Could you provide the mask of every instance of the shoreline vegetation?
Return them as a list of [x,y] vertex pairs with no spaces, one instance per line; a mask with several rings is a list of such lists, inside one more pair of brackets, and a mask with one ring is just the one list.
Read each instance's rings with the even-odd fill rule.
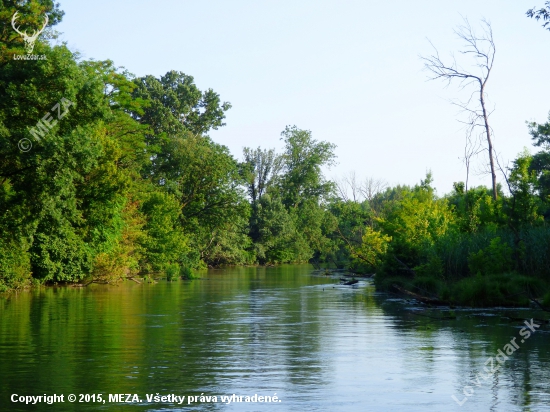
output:
[[[443,303],[450,306],[527,306],[534,303],[546,311],[550,304],[550,123],[528,123],[536,153],[522,152],[503,173],[506,187],[473,187],[457,181],[452,192],[440,197],[435,192],[431,172],[418,185],[389,187],[381,180],[369,179],[359,183],[352,173],[339,182],[328,181],[321,171],[335,163],[334,144],[313,139],[312,132],[288,125],[280,135],[285,149],[244,148],[240,161],[207,134],[225,125],[225,114],[232,106],[211,89],[200,91],[191,76],[174,70],[162,76],[135,76],[110,61],[83,60],[65,46],[37,40],[34,51],[45,59],[21,60],[13,57],[25,54],[25,43],[17,32],[5,29],[0,35],[0,293],[41,285],[111,283],[127,279],[140,283],[158,279],[192,279],[196,270],[234,265],[274,265],[286,263],[312,263],[317,270],[344,270],[356,276],[376,273],[373,279],[378,290],[398,292],[426,303]],[[26,26],[38,25],[45,12],[51,27],[62,21],[63,13],[54,2],[32,0],[16,7],[8,4],[0,14],[4,26],[9,28],[11,16],[18,10]]]

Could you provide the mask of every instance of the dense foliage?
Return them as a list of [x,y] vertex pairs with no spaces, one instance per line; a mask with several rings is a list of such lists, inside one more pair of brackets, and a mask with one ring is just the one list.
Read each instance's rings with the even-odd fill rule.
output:
[[46,12],[52,27],[60,21],[64,13],[50,0],[35,0],[26,2],[0,1],[0,269],[0,292],[42,283],[99,281],[108,282],[137,277],[189,277],[193,269],[209,266],[309,262],[318,267],[346,269],[356,273],[375,273],[378,286],[389,288],[395,283],[436,299],[474,304],[506,304],[544,293],[550,277],[550,123],[528,125],[537,153],[521,152],[506,175],[506,192],[500,186],[497,200],[484,186],[467,190],[462,182],[455,183],[453,192],[440,198],[433,191],[431,173],[416,186],[385,187],[381,182],[370,179],[362,186],[348,180],[354,196],[348,197],[345,189],[324,178],[322,171],[335,162],[334,144],[315,140],[310,131],[288,126],[281,134],[284,150],[245,147],[241,161],[207,135],[209,131],[224,126],[225,113],[232,107],[212,90],[200,91],[191,76],[174,70],[160,77],[136,77],[116,67],[112,61],[83,61],[64,45],[51,46],[46,40],[55,34],[51,29],[36,44],[33,52],[46,58],[21,60],[26,51],[22,37],[10,28],[12,15],[18,9],[23,27],[35,27]]
[[499,187],[499,198],[494,200],[490,189],[479,187],[465,191],[463,183],[455,183],[453,192],[441,198],[434,195],[430,175],[416,187],[391,188],[377,195],[383,206],[382,212],[375,217],[373,225],[365,233],[354,255],[369,265],[371,270],[377,272],[376,281],[380,287],[388,289],[397,284],[428,298],[440,301],[478,305],[489,304],[496,305],[523,304],[547,292],[550,281],[550,228],[548,224],[550,201],[547,175],[550,168],[547,132],[550,122],[545,124],[530,124],[531,132],[536,145],[545,147],[534,155],[524,152],[515,159],[505,178],[510,193],[506,196]]
[[[224,126],[225,112],[232,107],[212,90],[200,91],[191,76],[173,70],[160,77],[148,76],[137,78],[118,68],[110,61],[83,61],[65,46],[51,46],[44,40],[56,34],[50,29],[64,16],[54,2],[37,0],[25,2],[4,1],[1,8],[0,115],[0,290],[23,287],[33,282],[79,282],[84,280],[109,281],[138,276],[167,277],[189,276],[191,268],[228,264],[273,263],[307,261],[327,243],[325,234],[333,223],[325,207],[333,186],[322,177],[321,168],[334,160],[333,145],[315,141],[309,132],[290,126],[282,133],[286,152],[245,149],[244,162],[238,162],[227,149],[208,138],[208,131]],[[11,28],[11,18],[17,10],[21,30],[31,30],[49,17],[50,28],[35,45],[34,51],[41,59],[21,60],[27,51],[22,36]]]

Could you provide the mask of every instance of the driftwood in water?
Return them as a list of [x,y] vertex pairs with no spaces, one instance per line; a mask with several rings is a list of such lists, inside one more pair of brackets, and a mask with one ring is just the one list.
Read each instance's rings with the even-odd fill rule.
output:
[[530,300],[536,304],[541,310],[548,312],[550,312],[550,309],[549,309],[544,306],[536,299],[532,297],[530,297]]
[[418,316],[422,316],[437,320],[455,320],[456,318],[457,317],[452,315],[444,316],[433,316],[422,313],[418,313],[413,311],[409,311],[408,313]]
[[[511,321],[516,321],[523,322],[527,319],[521,317],[517,317],[505,315],[503,315],[502,318],[505,318]],[[550,322],[550,320],[535,318],[530,318],[534,321],[538,323],[545,324],[549,324]]]
[[406,295],[410,296],[419,301],[425,303],[429,304],[442,305],[447,305],[450,303],[439,300],[439,299],[422,296],[415,293],[407,290],[395,284],[391,285],[398,291]]

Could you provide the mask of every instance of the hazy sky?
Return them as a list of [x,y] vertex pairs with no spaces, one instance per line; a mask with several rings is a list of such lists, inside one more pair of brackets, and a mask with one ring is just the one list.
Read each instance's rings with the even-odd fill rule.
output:
[[[453,31],[464,15],[476,27],[483,16],[491,22],[497,49],[494,71],[486,89],[492,106],[496,109],[491,117],[496,149],[505,161],[511,160],[525,147],[534,150],[525,125],[526,120],[546,121],[550,108],[550,32],[543,29],[540,23],[525,16],[526,9],[544,4],[543,0],[514,1],[480,0],[403,0],[385,1],[317,0],[205,1],[165,0],[147,1],[61,0],[61,8],[67,13],[58,28],[71,50],[79,51],[85,59],[110,59],[137,75],[151,74],[158,77],[170,70],[177,70],[193,76],[200,89],[212,88],[234,107],[227,113],[226,126],[209,134],[214,140],[229,147],[240,160],[243,146],[281,148],[280,133],[287,124],[311,130],[315,139],[337,144],[338,165],[326,172],[328,177],[335,178],[354,170],[358,176],[382,178],[391,183],[415,184],[424,177],[426,170],[432,169],[439,194],[451,191],[453,181],[465,180],[465,169],[459,158],[463,152],[465,134],[459,121],[460,113],[447,100],[461,95],[455,86],[446,87],[442,82],[428,80],[419,56],[431,53],[430,39],[445,58],[462,46]],[[490,176],[478,175],[473,182],[490,185]],[[486,155],[477,162],[483,165]]]

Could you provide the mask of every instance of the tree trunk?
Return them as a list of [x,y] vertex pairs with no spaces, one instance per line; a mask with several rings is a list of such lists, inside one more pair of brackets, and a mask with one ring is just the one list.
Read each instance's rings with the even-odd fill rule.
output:
[[496,201],[498,197],[496,175],[494,162],[493,155],[493,148],[491,138],[491,134],[489,125],[488,120],[488,116],[485,105],[484,94],[484,83],[481,83],[480,88],[480,103],[482,107],[482,110],[487,141],[488,145],[488,149],[490,165],[492,179],[493,199]]

